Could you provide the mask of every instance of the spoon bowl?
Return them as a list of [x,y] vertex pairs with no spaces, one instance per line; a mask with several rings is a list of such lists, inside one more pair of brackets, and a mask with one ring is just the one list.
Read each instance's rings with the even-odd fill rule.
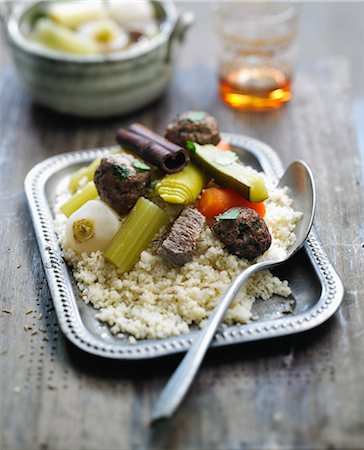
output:
[[161,394],[152,412],[152,422],[170,417],[178,407],[186,394],[201,364],[219,325],[223,319],[231,303],[247,279],[257,271],[270,268],[283,263],[293,256],[303,246],[312,226],[316,204],[316,197],[315,186],[312,173],[307,164],[302,161],[295,161],[288,166],[278,183],[279,188],[287,187],[289,196],[292,200],[292,206],[295,211],[302,211],[302,216],[294,230],[296,238],[294,243],[288,249],[285,257],[278,260],[269,259],[257,262],[251,265],[241,273],[237,275],[217,304],[207,323],[195,339],[191,347],[170,379]]
[[298,160],[290,164],[279,181],[278,186],[281,188],[288,187],[289,191],[289,195],[293,202],[292,206],[295,211],[302,211],[302,218],[297,223],[294,232],[296,239],[293,245],[287,250],[287,254],[282,263],[288,259],[302,247],[312,226],[316,205],[316,191],[313,176],[310,168],[304,161]]

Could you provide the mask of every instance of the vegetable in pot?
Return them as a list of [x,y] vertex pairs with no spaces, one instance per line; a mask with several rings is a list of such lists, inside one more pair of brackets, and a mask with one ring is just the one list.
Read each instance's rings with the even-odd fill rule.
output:
[[157,232],[168,223],[168,215],[159,207],[147,199],[140,197],[115,236],[106,249],[104,253],[106,259],[110,262],[114,263],[123,273],[129,271],[139,259],[142,252],[148,248]]
[[127,1],[113,0],[109,0],[105,3],[109,12],[110,17],[111,17],[123,26],[128,27],[133,23],[148,24],[155,20],[156,12],[153,2],[146,0],[142,0],[134,1],[136,0]]
[[91,2],[76,1],[58,2],[52,2],[48,9],[48,17],[54,21],[68,28],[76,28],[85,23],[99,19],[103,19],[106,15],[103,2],[99,0]]
[[187,204],[192,203],[197,199],[203,188],[207,180],[203,172],[196,165],[189,163],[182,171],[176,174],[167,175],[161,180],[157,184],[155,189],[159,196],[166,202],[178,204]]
[[67,221],[65,235],[65,248],[69,248],[79,253],[90,253],[98,250],[103,251],[117,232],[120,227],[120,221],[119,217],[113,210],[100,200],[90,200],[71,215]]
[[90,40],[78,34],[72,30],[45,18],[44,18],[37,21],[32,34],[32,38],[37,42],[53,50],[80,55],[94,55],[99,52],[98,45]]
[[79,35],[89,40],[97,45],[100,52],[106,52],[120,50],[126,47],[129,42],[129,33],[118,25],[116,22],[108,18],[98,20],[86,23],[78,28],[78,33]]

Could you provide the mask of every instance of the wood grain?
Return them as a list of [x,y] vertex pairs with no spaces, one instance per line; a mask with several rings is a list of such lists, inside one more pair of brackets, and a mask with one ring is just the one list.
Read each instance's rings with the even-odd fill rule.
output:
[[[255,115],[233,112],[221,104],[217,96],[215,72],[209,64],[181,65],[166,95],[145,110],[128,117],[101,121],[79,120],[59,115],[32,104],[20,86],[11,64],[3,64],[0,89],[0,186],[2,197],[0,204],[0,278],[1,291],[0,328],[0,449],[181,449],[364,448],[364,316],[363,293],[364,254],[363,179],[350,116],[350,72],[345,58],[331,58],[323,61],[302,64],[298,70],[293,101],[280,111]],[[218,118],[223,130],[247,134],[265,141],[276,149],[286,164],[297,158],[305,159],[312,167],[317,181],[318,206],[315,224],[326,250],[344,281],[346,293],[342,307],[328,323],[311,332],[276,340],[215,350],[210,352],[188,397],[172,420],[150,428],[148,422],[152,405],[179,359],[175,357],[144,363],[117,363],[88,356],[69,345],[60,333],[47,286],[23,192],[23,178],[34,164],[52,155],[73,150],[113,144],[115,130],[136,120],[161,132],[170,118],[180,111],[194,108],[207,110]]]

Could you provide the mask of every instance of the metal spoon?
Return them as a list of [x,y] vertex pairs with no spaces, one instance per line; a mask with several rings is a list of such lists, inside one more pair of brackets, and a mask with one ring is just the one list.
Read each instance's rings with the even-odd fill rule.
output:
[[267,260],[258,262],[250,266],[236,277],[218,303],[204,328],[196,337],[191,347],[163,390],[152,412],[151,422],[154,422],[161,419],[170,417],[180,404],[188,390],[201,364],[219,325],[223,319],[232,301],[248,278],[259,270],[271,268],[288,260],[303,246],[312,225],[315,210],[316,198],[314,181],[310,168],[302,161],[295,161],[288,167],[278,183],[279,187],[288,186],[289,194],[293,201],[293,209],[303,212],[303,217],[297,224],[294,231],[296,238],[295,243],[288,249],[286,258],[279,260]]

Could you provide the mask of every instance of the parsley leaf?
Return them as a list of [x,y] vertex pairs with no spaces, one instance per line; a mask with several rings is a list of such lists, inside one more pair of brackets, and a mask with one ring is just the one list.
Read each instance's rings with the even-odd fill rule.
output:
[[196,111],[194,112],[190,112],[192,113],[188,114],[187,119],[188,120],[191,122],[197,122],[203,120],[205,116],[205,113],[200,111]]
[[216,217],[217,220],[232,220],[236,219],[239,215],[239,209],[237,208],[231,208],[222,214]]
[[112,172],[115,177],[120,181],[122,181],[128,178],[129,173],[127,167],[121,164],[117,165],[115,163],[112,167]]
[[149,166],[141,161],[137,160],[134,160],[132,164],[135,169],[142,171],[146,171],[150,170],[150,166]]
[[196,152],[196,147],[194,142],[189,140],[187,141],[186,142],[186,147],[190,152],[191,154],[195,154]]
[[238,158],[237,154],[231,151],[221,151],[221,153],[217,155],[214,159],[215,163],[221,166],[226,166],[230,165],[234,163],[238,160]]

